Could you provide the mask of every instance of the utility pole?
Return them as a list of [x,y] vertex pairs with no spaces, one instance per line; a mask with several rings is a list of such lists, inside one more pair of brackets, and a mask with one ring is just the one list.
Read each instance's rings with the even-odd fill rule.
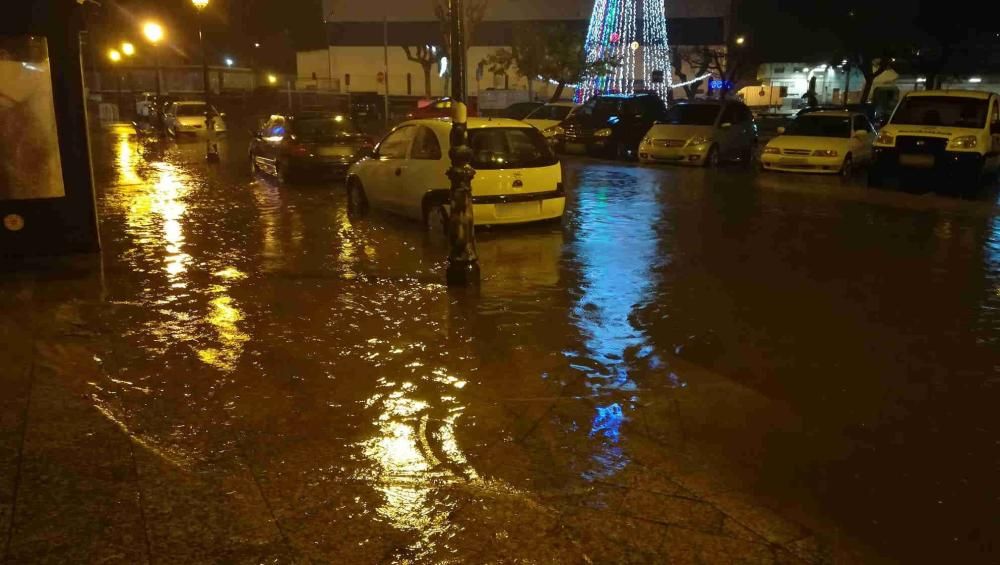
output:
[[202,69],[205,107],[206,145],[206,161],[210,163],[218,163],[220,159],[217,143],[215,141],[215,119],[212,113],[209,72],[203,25],[203,11],[208,6],[209,0],[191,0],[198,13],[198,27],[200,46],[202,58]]
[[450,137],[451,147],[450,151],[451,167],[447,173],[451,183],[451,198],[448,233],[450,251],[447,272],[447,284],[452,287],[478,286],[481,277],[476,247],[471,183],[476,171],[471,167],[472,151],[468,144],[467,121],[467,68],[465,39],[466,27],[463,0],[450,0],[450,24],[452,67],[451,84],[453,104],[453,124]]
[[390,80],[389,68],[388,41],[388,19],[385,15],[383,22],[384,57],[384,72],[385,88],[384,111],[384,120],[386,129],[388,132],[390,121],[389,114],[390,102],[389,104]]

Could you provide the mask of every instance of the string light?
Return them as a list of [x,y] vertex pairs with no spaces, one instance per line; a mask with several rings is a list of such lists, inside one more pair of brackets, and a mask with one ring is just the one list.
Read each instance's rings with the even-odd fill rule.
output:
[[[665,9],[663,0],[595,0],[585,45],[588,63],[607,61],[615,64],[614,69],[605,76],[590,77],[577,90],[577,101],[582,102],[597,94],[608,93],[632,94],[639,88],[652,89],[664,98],[668,90],[673,87],[673,73],[670,58]],[[664,82],[657,84],[652,81],[656,72],[662,73]],[[642,29],[637,31],[637,21],[641,17]]]

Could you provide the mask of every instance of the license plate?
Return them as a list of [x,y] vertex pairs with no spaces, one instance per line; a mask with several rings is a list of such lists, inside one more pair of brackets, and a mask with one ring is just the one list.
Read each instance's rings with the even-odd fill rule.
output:
[[899,163],[903,166],[919,168],[933,168],[935,164],[935,159],[933,155],[907,154],[901,154],[899,157]]
[[353,154],[353,148],[341,146],[333,146],[331,147],[320,147],[317,152],[319,155],[329,157],[347,157]]
[[515,218],[533,216],[540,214],[540,202],[533,202],[510,203],[504,204],[496,204],[495,207],[496,214],[498,218]]

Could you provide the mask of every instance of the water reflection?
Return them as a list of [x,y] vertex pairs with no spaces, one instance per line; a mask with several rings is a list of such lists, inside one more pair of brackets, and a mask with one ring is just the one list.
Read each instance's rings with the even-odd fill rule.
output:
[[[658,190],[646,171],[636,170],[625,173],[620,170],[607,174],[598,169],[580,176],[581,193],[586,191],[586,196],[580,198],[576,220],[578,230],[572,250],[580,271],[579,294],[572,315],[583,337],[584,352],[571,351],[566,353],[575,367],[586,372],[588,385],[595,397],[616,396],[637,390],[637,384],[631,371],[640,369],[633,361],[641,359],[650,367],[657,368],[662,365],[642,328],[635,327],[632,316],[651,299],[654,282],[654,270],[663,259],[657,255],[657,226],[661,216],[661,205],[657,199]],[[584,475],[592,479],[610,476],[624,468],[629,462],[618,443],[625,416],[622,404],[616,402],[606,406],[597,405],[590,436],[600,438],[602,445],[593,457],[594,469]]]

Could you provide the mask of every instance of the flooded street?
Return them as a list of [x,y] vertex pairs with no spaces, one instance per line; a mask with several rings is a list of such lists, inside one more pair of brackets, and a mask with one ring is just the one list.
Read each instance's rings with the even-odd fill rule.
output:
[[587,563],[747,563],[996,562],[1000,535],[1000,424],[994,411],[1000,396],[1000,211],[995,188],[970,201],[916,191],[866,189],[861,181],[763,174],[738,165],[715,170],[646,167],[576,158],[564,159],[568,212],[561,223],[478,231],[483,284],[478,296],[443,287],[447,241],[412,222],[382,215],[351,219],[342,185],[281,186],[266,177],[251,179],[245,140],[236,135],[223,145],[222,165],[206,165],[200,143],[142,143],[121,128],[93,141],[103,248],[101,259],[67,273],[38,268],[0,275],[0,333],[8,343],[7,399],[0,401],[0,514],[6,562],[445,563],[474,562]]

